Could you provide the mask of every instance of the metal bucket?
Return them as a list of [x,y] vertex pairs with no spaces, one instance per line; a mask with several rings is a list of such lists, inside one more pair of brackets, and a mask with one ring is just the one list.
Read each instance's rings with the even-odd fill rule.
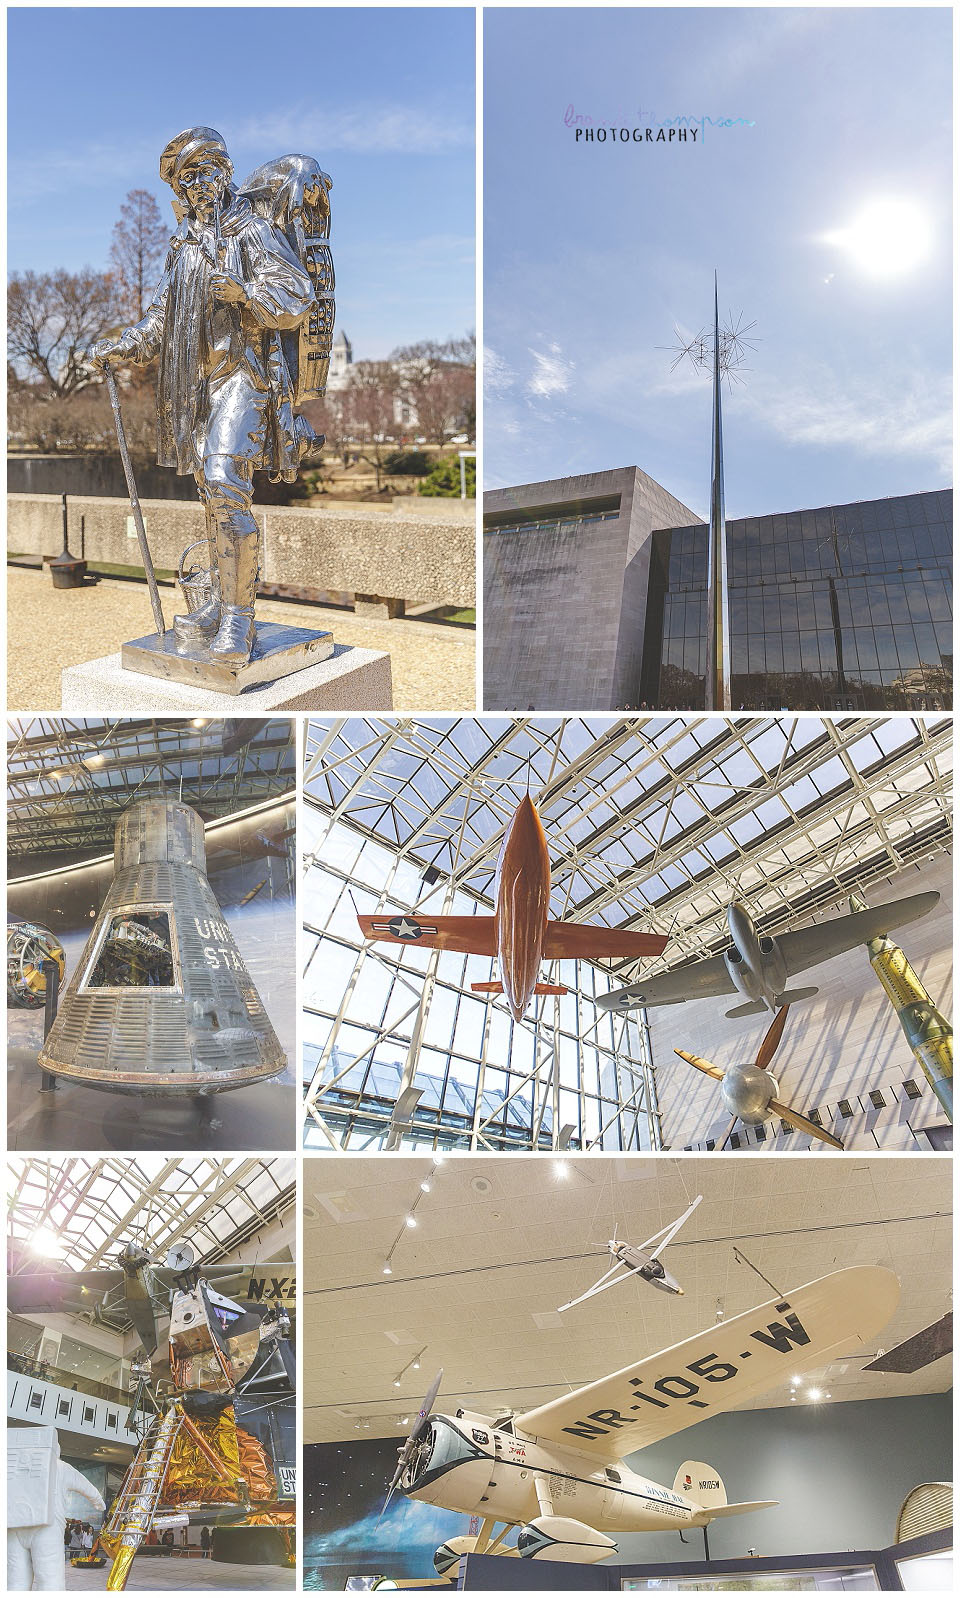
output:
[[194,551],[203,551],[203,559],[209,561],[210,553],[208,539],[202,539],[187,547],[182,554],[178,570],[177,579],[183,595],[188,613],[196,612],[213,598],[213,581],[210,567],[202,565],[199,555],[191,563],[190,558]]

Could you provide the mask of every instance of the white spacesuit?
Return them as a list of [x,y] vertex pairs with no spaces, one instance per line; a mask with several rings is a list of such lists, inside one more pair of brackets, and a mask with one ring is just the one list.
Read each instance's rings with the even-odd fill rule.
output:
[[64,1533],[67,1517],[102,1512],[106,1504],[93,1484],[72,1466],[60,1459],[58,1435],[54,1427],[14,1428],[8,1431],[7,1536],[7,1589],[19,1591],[40,1590],[63,1591],[66,1587]]

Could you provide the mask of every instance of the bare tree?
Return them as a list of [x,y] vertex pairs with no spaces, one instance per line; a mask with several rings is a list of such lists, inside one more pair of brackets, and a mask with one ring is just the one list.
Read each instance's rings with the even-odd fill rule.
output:
[[[116,436],[112,412],[105,386],[92,386],[66,397],[52,395],[39,384],[17,384],[8,394],[8,438],[20,448],[34,448],[44,453],[80,450],[116,452]],[[148,461],[156,456],[156,408],[153,395],[148,389],[131,387],[126,390],[123,401],[124,425],[131,454]]]
[[447,436],[459,428],[474,429],[476,410],[476,383],[475,342],[472,336],[441,342],[429,340],[397,349],[390,358],[396,369],[399,395],[415,416],[417,431],[432,442],[442,443]]
[[390,361],[366,361],[351,366],[349,385],[344,391],[347,428],[360,444],[359,456],[374,468],[377,492],[381,491],[384,460],[391,451],[395,436],[395,401],[397,394],[397,372]]
[[170,235],[154,196],[145,189],[134,189],[128,193],[120,209],[122,217],[114,225],[110,256],[116,278],[119,301],[123,315],[131,321],[139,321],[143,316],[153,291],[160,278]]
[[118,306],[113,275],[85,268],[75,275],[62,269],[44,274],[29,272],[12,274],[8,289],[8,352],[17,374],[37,378],[48,395],[63,398],[90,385],[97,375],[84,364],[84,353],[96,339],[108,333],[118,322]]
[[325,452],[339,457],[345,469],[349,463],[349,447],[350,425],[348,395],[347,389],[327,390],[322,399],[309,401],[303,408],[304,415],[316,432],[325,437]]

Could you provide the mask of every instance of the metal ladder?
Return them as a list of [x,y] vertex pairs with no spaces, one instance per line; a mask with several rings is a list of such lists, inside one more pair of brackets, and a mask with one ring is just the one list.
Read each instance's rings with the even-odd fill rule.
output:
[[151,1442],[149,1435],[144,1438],[131,1465],[101,1536],[108,1551],[112,1551],[113,1562],[107,1580],[107,1591],[121,1591],[125,1588],[133,1558],[149,1531],[163,1487],[173,1448],[184,1418],[180,1404],[174,1401],[165,1413]]

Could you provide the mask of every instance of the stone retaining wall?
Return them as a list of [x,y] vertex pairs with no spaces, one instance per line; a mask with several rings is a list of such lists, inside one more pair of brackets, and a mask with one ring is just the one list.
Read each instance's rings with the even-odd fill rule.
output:
[[[473,607],[475,603],[475,526],[459,509],[444,521],[434,512],[425,517],[346,506],[335,508],[253,506],[263,538],[261,580],[266,584],[292,585],[401,599],[411,603]],[[70,551],[79,556],[82,516],[85,558],[90,562],[135,566],[141,565],[129,504],[118,499],[76,496],[67,501]],[[56,555],[62,547],[62,506],[59,496],[9,494],[7,544],[11,553],[41,555]],[[142,506],[152,557],[157,568],[176,569],[183,548],[204,536],[204,517],[198,502],[143,500]]]

